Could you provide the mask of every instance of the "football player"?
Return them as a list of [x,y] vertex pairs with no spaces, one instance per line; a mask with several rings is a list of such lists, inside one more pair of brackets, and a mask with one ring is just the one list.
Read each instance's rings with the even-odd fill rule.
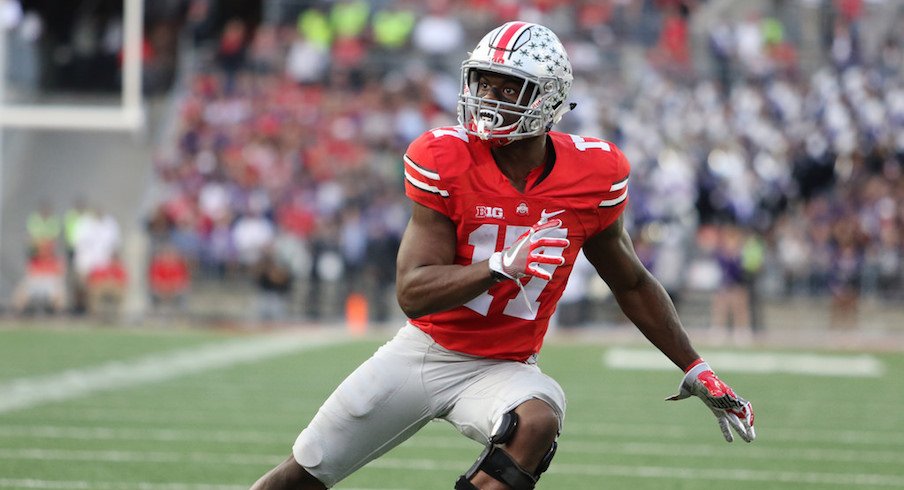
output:
[[572,82],[571,64],[557,36],[546,27],[526,22],[509,22],[487,33],[463,64],[458,109],[459,126],[432,129],[411,143],[404,157],[406,192],[414,208],[399,251],[397,271],[397,298],[409,320],[397,334],[340,384],[296,440],[291,457],[259,479],[255,488],[328,488],[413,435],[431,419],[444,419],[486,448],[454,484],[455,489],[532,489],[552,461],[565,412],[565,397],[558,383],[541,371],[536,361],[550,320],[580,249],[607,283],[625,314],[659,350],[686,373],[673,400],[698,395],[716,416],[726,440],[733,440],[732,428],[745,442],[755,439],[753,407],[718,378],[691,345],[667,293],[639,261],[623,225],[623,213],[628,202],[630,165],[620,149],[601,139],[554,132],[551,127],[572,107],[567,99]]

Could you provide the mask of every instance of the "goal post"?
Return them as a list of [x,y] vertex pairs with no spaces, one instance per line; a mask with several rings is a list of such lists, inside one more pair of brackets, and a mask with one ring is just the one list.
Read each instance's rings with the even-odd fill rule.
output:
[[[0,132],[5,128],[46,129],[82,131],[117,131],[136,132],[144,129],[146,117],[142,96],[142,74],[143,0],[123,0],[123,59],[121,96],[119,105],[63,105],[23,104],[7,103],[5,99],[6,69],[7,57],[6,32],[0,32]],[[1,5],[10,0],[0,0]]]
[[[7,42],[10,32],[0,23],[0,303],[4,302],[7,296],[4,291],[9,284],[9,272],[4,266],[4,252],[9,243],[3,233],[6,210],[3,204],[7,198],[3,188],[11,189],[3,176],[6,166],[4,140],[5,129],[16,129],[28,131],[68,131],[73,132],[137,134],[145,130],[147,116],[142,93],[142,59],[144,0],[123,0],[123,32],[121,82],[119,103],[101,104],[94,102],[81,104],[77,103],[44,104],[34,103],[17,103],[6,99],[8,48]],[[8,0],[0,0],[0,12],[4,11]]]

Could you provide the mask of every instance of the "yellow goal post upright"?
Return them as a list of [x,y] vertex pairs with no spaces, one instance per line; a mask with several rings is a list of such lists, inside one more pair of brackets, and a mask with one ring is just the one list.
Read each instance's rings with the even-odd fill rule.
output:
[[[146,116],[142,92],[142,51],[144,0],[123,0],[123,51],[121,93],[120,103],[106,105],[88,104],[18,104],[6,99],[7,64],[8,54],[7,37],[11,33],[0,22],[0,230],[4,214],[3,204],[5,197],[3,193],[4,146],[3,141],[5,128],[16,128],[30,130],[64,130],[88,132],[103,131],[121,132],[135,134],[145,129]],[[0,0],[0,13],[4,12],[10,0]],[[0,233],[0,249],[4,238]]]

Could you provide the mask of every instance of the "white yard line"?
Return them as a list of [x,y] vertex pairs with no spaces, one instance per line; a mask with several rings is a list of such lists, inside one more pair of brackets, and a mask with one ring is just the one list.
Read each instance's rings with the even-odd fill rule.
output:
[[197,484],[181,483],[162,483],[158,484],[141,482],[105,482],[69,480],[14,479],[0,478],[0,488],[18,488],[52,490],[179,490],[247,490],[247,485],[226,485],[201,483]]
[[[681,475],[685,471],[708,480],[775,481],[810,483],[830,483],[841,482],[887,486],[904,485],[904,476],[864,472],[866,467],[861,465],[861,473],[847,473],[803,472],[731,469],[711,471],[697,468],[649,467],[645,466],[579,465],[558,462],[553,468],[558,472],[605,476],[612,475],[651,477],[658,473],[661,477],[690,478]],[[192,464],[269,466],[282,459],[281,455],[230,453],[149,451],[45,449],[38,448],[18,448],[14,449],[0,449],[0,460],[76,461],[83,462],[166,464]],[[900,461],[901,455],[896,451],[851,451],[828,449],[807,449],[791,451],[748,447],[742,454],[734,454],[735,464],[741,464],[748,459],[792,461],[820,461],[846,463],[893,464]],[[633,455],[653,457],[680,454],[701,458],[710,461],[723,455],[725,451],[702,445],[630,443],[621,444],[569,442],[562,447],[564,453]],[[368,467],[424,470],[457,468],[460,464],[455,462],[421,459],[382,458],[370,463]],[[409,447],[462,447],[462,440],[445,437],[431,438],[415,438],[403,444]]]
[[0,413],[30,408],[46,403],[72,399],[103,391],[128,388],[143,384],[163,381],[210,370],[228,367],[239,364],[259,361],[263,359],[337,343],[346,338],[335,334],[321,334],[306,332],[258,337],[247,337],[224,342],[205,344],[197,347],[147,356],[129,361],[110,362],[99,366],[79,369],[73,369],[50,375],[17,379],[0,384]]
[[100,450],[79,450],[57,449],[25,448],[7,449],[0,449],[0,460],[72,461],[98,462],[113,463],[145,463],[158,465],[170,463],[183,465],[187,463],[224,465],[237,465],[273,466],[283,460],[286,456],[252,454],[152,451]]
[[[792,442],[808,443],[812,442],[825,443],[904,446],[904,432],[891,430],[843,429],[801,429],[790,427],[765,425],[757,430],[759,439]],[[661,439],[684,439],[690,435],[699,433],[701,429],[697,426],[668,424],[590,423],[570,423],[566,422],[564,432],[587,437],[632,435],[636,437],[651,437]],[[711,430],[718,430],[715,426]]]
[[[865,354],[853,355],[803,354],[756,352],[710,352],[704,356],[709,363],[720,372],[736,372],[770,374],[779,373],[837,377],[877,377],[883,375],[885,371],[883,364],[874,356]],[[602,360],[606,366],[614,369],[637,370],[668,370],[673,371],[677,368],[663,355],[654,349],[634,349],[617,347],[606,350]]]
[[[834,485],[851,488],[866,485],[886,487],[904,487],[904,476],[863,472],[858,473],[754,470],[739,468],[706,469],[657,466],[601,465],[557,463],[550,468],[550,473],[556,473],[602,477],[611,476],[652,479],[763,482],[776,482],[805,484]],[[54,461],[141,462],[152,464],[171,463],[249,464],[256,465],[271,464],[282,456],[271,456],[252,458],[242,454],[193,453],[177,454],[155,452],[62,450],[21,449],[0,451],[0,458],[35,459]],[[100,484],[61,486],[50,486],[55,482],[45,482],[49,486],[28,486],[11,483],[29,480],[0,480],[0,486],[24,486],[28,488],[89,488],[96,489],[183,490],[230,489],[233,486],[174,484]],[[416,471],[461,470],[461,463],[456,461],[416,459],[382,458],[370,463],[366,468]]]
[[[19,488],[49,490],[181,490],[247,490],[248,485],[215,484],[209,483],[158,483],[136,482],[103,482],[76,480],[53,480],[0,478],[0,488]],[[395,487],[391,489],[376,487],[343,487],[342,490],[406,490],[402,488]]]
[[[892,464],[900,463],[904,457],[900,449],[876,450],[846,449],[831,448],[825,449],[810,448],[780,449],[758,446],[754,444],[743,446],[743,452],[729,452],[721,445],[690,444],[683,442],[668,443],[626,442],[588,442],[565,438],[561,440],[559,450],[564,454],[603,454],[649,456],[672,456],[680,454],[686,457],[710,460],[714,458],[730,458],[740,461],[751,459],[761,460],[834,462],[843,463]],[[478,447],[464,438],[430,436],[410,438],[401,446],[415,448],[455,448]]]
[[194,441],[216,443],[255,443],[266,444],[286,437],[285,432],[240,431],[181,429],[154,429],[90,427],[32,426],[19,425],[15,426],[0,426],[0,437],[15,437],[87,440],[165,441],[176,442]]
[[[802,483],[826,485],[837,485],[849,488],[865,485],[896,487],[904,487],[904,476],[867,473],[840,473],[752,470],[733,468],[716,469],[682,468],[654,466],[602,465],[588,465],[561,463],[554,462],[548,471],[552,474],[582,475],[600,477],[612,476],[672,480],[693,480]],[[366,468],[419,470],[423,471],[452,470],[461,470],[459,463],[445,461],[383,458],[370,463]]]
[[[238,430],[232,431],[214,430],[152,428],[72,427],[61,426],[0,425],[0,437],[67,439],[84,440],[179,441],[192,441],[218,443],[268,444],[288,437],[284,432],[251,430]],[[887,430],[856,430],[830,429],[822,430],[812,429],[808,430],[777,426],[770,426],[761,431],[761,438],[776,441],[800,443],[814,443],[850,446],[859,445],[893,446],[892,451],[900,454],[900,447],[904,445],[904,432]],[[700,432],[699,427],[650,424],[634,424],[578,423],[566,423],[565,434],[571,440],[570,444],[587,442],[588,438],[605,440],[610,437],[633,436],[637,438],[655,438],[661,440],[679,440],[683,446],[686,438]],[[453,443],[444,440],[469,442],[466,438],[430,436],[422,433],[416,440],[426,440],[447,445]],[[717,430],[714,424],[712,430]]]
[[761,460],[826,462],[872,464],[899,464],[904,457],[899,449],[885,450],[831,449],[803,448],[781,449],[751,445],[745,445],[742,452],[737,451],[731,452],[720,446],[697,444],[632,442],[628,443],[616,443],[567,441],[568,450],[585,454],[607,454],[649,456],[669,456],[682,455],[700,459],[729,458],[739,461],[752,459]]

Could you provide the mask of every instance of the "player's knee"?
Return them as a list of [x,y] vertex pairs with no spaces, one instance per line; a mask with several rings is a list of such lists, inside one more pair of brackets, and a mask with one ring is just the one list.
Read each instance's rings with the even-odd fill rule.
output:
[[558,437],[560,428],[558,415],[549,405],[542,401],[534,399],[524,403],[514,410],[518,417],[517,430],[517,439],[535,447],[549,447]]
[[[455,490],[473,490],[477,488],[470,482],[479,471],[515,490],[532,490],[541,474],[547,470],[557,448],[556,438],[558,434],[559,420],[554,411],[543,403],[547,409],[535,404],[520,407],[503,415],[495,426],[486,448],[474,464],[456,483]],[[526,469],[517,462],[507,450],[513,443],[522,446],[529,446],[535,448],[544,448],[542,453],[537,454],[536,464]]]
[[316,468],[322,463],[324,450],[322,443],[323,439],[315,428],[308,427],[300,433],[293,447],[293,453],[295,460],[298,464],[308,468]]

